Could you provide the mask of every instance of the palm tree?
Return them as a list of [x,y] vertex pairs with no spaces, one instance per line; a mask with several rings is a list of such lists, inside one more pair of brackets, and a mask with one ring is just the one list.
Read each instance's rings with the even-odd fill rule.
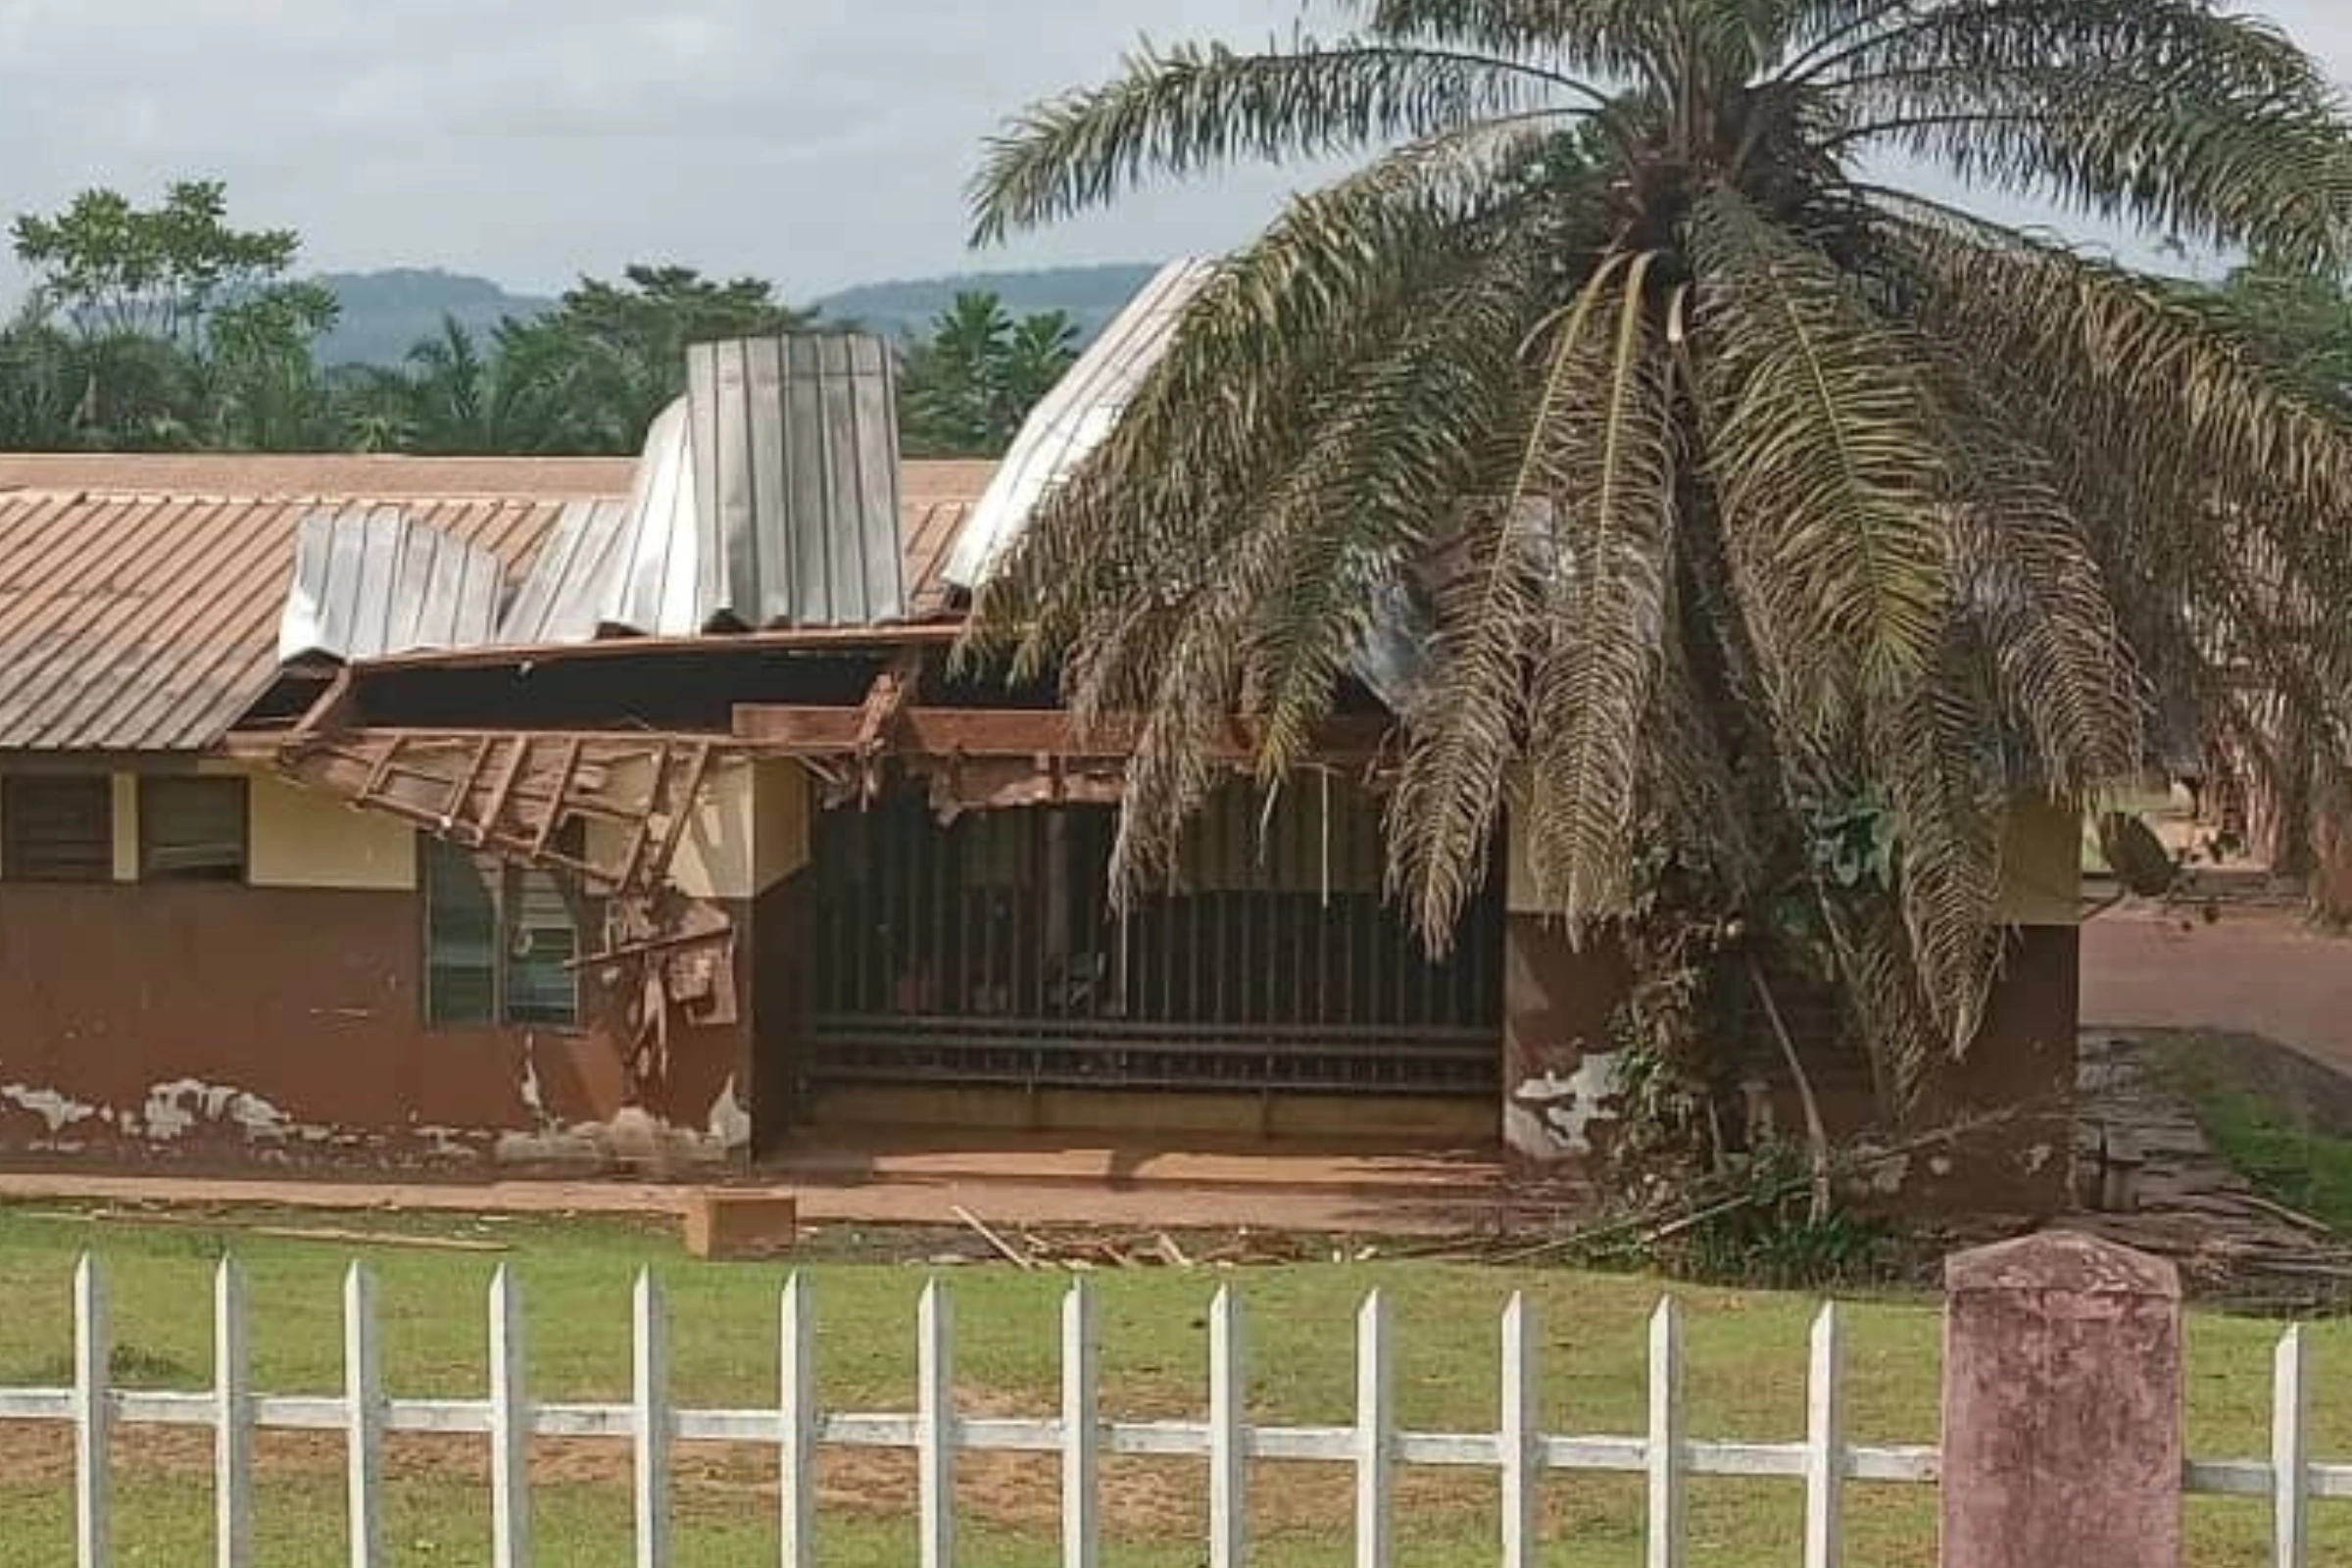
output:
[[[1889,160],[2202,245],[2308,264],[2342,259],[2352,130],[2316,64],[2280,32],[2199,0],[1348,0],[1361,31],[1248,55],[1213,46],[1142,51],[1108,84],[1035,106],[992,144],[973,196],[980,242],[1103,204],[1151,176],[1195,176],[1239,160],[1369,154],[1365,168],[1297,200],[1208,283],[1108,441],[1047,501],[977,603],[968,653],[1061,675],[1077,719],[1145,713],[1113,867],[1122,892],[1148,884],[1216,777],[1207,743],[1229,712],[1250,715],[1262,781],[1302,761],[1375,627],[1420,626],[1424,677],[1399,700],[1406,745],[1389,807],[1392,890],[1442,949],[1512,812],[1545,905],[1583,936],[1666,901],[1729,976],[1777,944],[1822,960],[1892,1091],[1973,1042],[2003,952],[1996,910],[2005,811],[2024,791],[2080,803],[2142,762],[2150,693],[2178,695],[2270,761],[2320,757],[2339,778],[2352,717],[2352,438],[2337,416],[2182,290],[1883,180]],[[2267,725],[2230,671],[2256,672],[2285,720]]]

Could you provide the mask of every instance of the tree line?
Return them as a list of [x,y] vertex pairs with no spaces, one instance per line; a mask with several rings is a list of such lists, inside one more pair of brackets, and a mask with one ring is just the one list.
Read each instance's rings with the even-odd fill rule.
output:
[[[683,265],[632,265],[616,279],[584,277],[546,313],[477,332],[451,318],[393,367],[322,365],[317,352],[339,308],[330,290],[295,275],[302,241],[292,229],[243,229],[232,223],[220,181],[177,181],[151,207],[108,189],[83,192],[55,215],[21,215],[10,229],[14,252],[33,280],[29,296],[0,333],[0,447],[23,450],[344,451],[423,454],[612,455],[637,452],[652,418],[684,389],[684,347],[698,340],[857,327],[783,301],[769,280],[710,277]],[[998,456],[1032,407],[1076,358],[1077,328],[1061,311],[1012,317],[994,294],[964,293],[922,333],[900,340],[902,443],[908,457]]]

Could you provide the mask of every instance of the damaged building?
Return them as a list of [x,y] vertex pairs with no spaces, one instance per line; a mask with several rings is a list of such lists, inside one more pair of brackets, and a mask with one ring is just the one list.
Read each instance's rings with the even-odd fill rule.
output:
[[[1114,909],[1105,877],[1123,772],[1115,735],[1075,736],[1053,693],[956,679],[948,661],[971,594],[1046,490],[1102,436],[1202,272],[1173,266],[1090,349],[999,465],[902,463],[888,350],[855,335],[698,345],[688,386],[634,460],[0,456],[0,1140],[6,1157],[402,1167],[749,1167],[808,1136],[1080,1134],[1152,1141],[1332,1141],[1475,1150],[1574,1169],[1617,1114],[1606,1021],[1623,983],[1496,877],[1444,959],[1432,960],[1384,898],[1379,792],[1397,746],[1387,691],[1409,674],[1410,638],[1370,649],[1307,767],[1269,797],[1238,773],[1198,821],[1167,888]],[[1985,1105],[2053,1101],[2055,1114],[2014,1119],[1970,1161],[1920,1175],[2035,1203],[2062,1188],[2075,1021],[2075,825],[2027,817],[2012,857],[2017,946],[1968,1094]],[[1858,1062],[1824,1044],[1824,1094],[1849,1132],[1869,1115]]]

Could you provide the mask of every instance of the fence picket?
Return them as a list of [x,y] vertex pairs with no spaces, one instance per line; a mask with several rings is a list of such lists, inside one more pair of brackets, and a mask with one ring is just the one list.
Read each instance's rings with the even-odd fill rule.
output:
[[1836,1303],[1824,1303],[1810,1331],[1804,1568],[1839,1568],[1842,1550],[1842,1494],[1845,1458],[1842,1388],[1842,1327]]
[[354,1262],[346,1272],[344,1292],[345,1418],[347,1450],[347,1510],[351,1568],[377,1568],[384,1558],[382,1506],[381,1454],[385,1416],[373,1278],[364,1263]]
[[1096,1568],[1100,1553],[1099,1494],[1102,1437],[1099,1408],[1099,1326],[1093,1291],[1084,1278],[1074,1280],[1062,1302],[1061,1499],[1063,1568]]
[[816,1531],[816,1478],[818,1407],[816,1402],[813,1285],[795,1272],[786,1282],[780,1305],[780,1546],[782,1568],[814,1568]]
[[668,1501],[671,1446],[674,1434],[668,1389],[668,1337],[664,1298],[649,1271],[640,1271],[634,1287],[632,1320],[633,1356],[634,1515],[635,1561],[638,1568],[666,1568],[670,1558]]
[[1534,1309],[1522,1295],[1514,1293],[1501,1317],[1499,1411],[1502,1568],[1535,1568],[1538,1552],[1539,1489],[1543,1440],[1540,1431],[1540,1339]]
[[215,1368],[214,1391],[216,1554],[217,1568],[250,1568],[253,1555],[253,1496],[254,1416],[250,1384],[250,1334],[243,1270],[233,1257],[221,1258],[215,1279]]
[[86,1253],[77,1261],[74,1292],[75,1313],[73,1404],[74,1427],[75,1476],[74,1512],[78,1568],[107,1568],[111,1561],[111,1495],[109,1458],[112,1401],[109,1388],[112,1343],[108,1294],[99,1264]]
[[1208,1568],[1244,1568],[1247,1545],[1248,1452],[1250,1440],[1246,1424],[1247,1348],[1245,1316],[1230,1287],[1220,1287],[1212,1301],[1209,1320],[1208,1484]]
[[2274,1568],[2307,1568],[2310,1481],[2308,1440],[2310,1396],[2304,1329],[2298,1325],[2286,1329],[2275,1350],[2272,1447]]
[[492,1543],[494,1568],[526,1568],[532,1556],[528,1469],[531,1417],[527,1395],[525,1334],[520,1289],[504,1262],[495,1271],[488,1293],[488,1360],[491,1467]]
[[1687,1465],[1683,1371],[1683,1325],[1679,1302],[1669,1296],[1660,1300],[1650,1323],[1648,1376],[1648,1424],[1643,1457],[1647,1479],[1646,1568],[1682,1568],[1686,1554],[1686,1487]]
[[1395,1427],[1390,1315],[1384,1296],[1376,1289],[1368,1294],[1358,1312],[1356,1356],[1357,1399],[1355,1434],[1357,1475],[1355,1524],[1357,1568],[1388,1568],[1392,1554]]
[[918,1304],[917,1446],[919,1558],[922,1568],[949,1568],[954,1554],[954,1485],[955,1420],[953,1409],[953,1307],[945,1287],[935,1279],[927,1284]]

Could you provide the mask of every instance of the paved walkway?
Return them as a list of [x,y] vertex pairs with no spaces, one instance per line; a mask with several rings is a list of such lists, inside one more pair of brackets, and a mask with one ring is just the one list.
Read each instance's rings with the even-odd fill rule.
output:
[[2352,1077],[2352,942],[2316,932],[2290,910],[2231,908],[2216,924],[2195,923],[2184,931],[2180,918],[2165,920],[2137,910],[2118,910],[2090,922],[2082,932],[2082,1017],[2086,1027],[2206,1028],[2262,1035]]
[[[1250,1228],[1309,1234],[1445,1235],[1495,1227],[1503,1215],[1498,1170],[1489,1161],[1446,1155],[1142,1153],[1102,1150],[1008,1149],[973,1153],[838,1145],[808,1149],[782,1163],[769,1190],[794,1196],[805,1223],[959,1226],[958,1207],[993,1223],[1030,1227],[1064,1225],[1171,1230]],[[305,1209],[629,1215],[677,1213],[691,1187],[631,1180],[347,1182],[154,1175],[103,1175],[60,1170],[0,1173],[0,1200],[278,1206]]]

